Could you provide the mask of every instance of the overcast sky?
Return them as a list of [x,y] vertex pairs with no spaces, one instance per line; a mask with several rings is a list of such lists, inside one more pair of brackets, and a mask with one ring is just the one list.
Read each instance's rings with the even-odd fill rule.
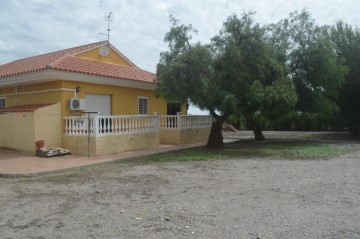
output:
[[171,13],[184,24],[192,24],[199,32],[196,39],[205,42],[217,33],[228,16],[234,13],[239,15],[245,11],[251,10],[256,11],[255,20],[263,24],[276,22],[283,18],[287,17],[290,12],[306,8],[312,15],[318,24],[334,24],[340,19],[354,26],[359,25],[360,19],[360,3],[356,0],[306,0],[302,1],[294,0],[204,0],[198,1],[182,0],[64,0],[0,0],[0,65],[17,59],[81,45],[98,41],[105,40],[105,36],[97,33],[106,33],[107,23],[104,19],[104,13],[110,11],[114,13],[114,18],[110,25],[111,31],[110,42],[133,62],[143,69],[154,72],[158,61],[160,52],[168,49],[163,41],[164,35],[170,29],[169,17]]

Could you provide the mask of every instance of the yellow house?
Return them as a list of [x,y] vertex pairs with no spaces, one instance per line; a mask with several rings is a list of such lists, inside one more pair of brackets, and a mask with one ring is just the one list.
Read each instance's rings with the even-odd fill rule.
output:
[[[174,112],[167,112],[167,102],[153,93],[156,86],[156,78],[154,74],[141,69],[132,62],[107,41],[103,41],[94,43],[14,61],[0,66],[0,107],[6,107],[29,104],[61,103],[61,116],[68,116],[80,113],[80,111],[73,111],[68,105],[68,101],[74,98],[85,99],[84,111],[95,111],[103,115],[126,115],[149,114],[156,112],[163,114],[170,114]],[[186,115],[186,108],[184,103],[179,110]]]
[[[60,104],[59,117],[62,132],[61,139],[49,141],[62,142],[51,147],[71,146],[77,143],[73,139],[65,136],[80,134],[77,129],[90,121],[82,118],[86,116],[85,112],[91,112],[99,116],[131,115],[152,116],[156,113],[163,115],[173,115],[180,111],[182,115],[186,115],[186,104],[169,103],[154,93],[157,85],[155,74],[143,70],[138,67],[107,41],[103,41],[94,43],[18,60],[0,65],[0,108],[9,108],[11,112],[17,112],[20,106],[43,105]],[[97,134],[105,132],[113,134],[122,127],[130,127],[135,128],[141,122],[125,123],[110,117],[98,119],[99,123],[92,121],[97,130]],[[157,143],[140,140],[137,144],[154,145]],[[94,130],[84,129],[82,133],[95,134]],[[113,151],[102,151],[98,153],[95,148],[93,154],[105,154]],[[32,140],[44,140],[41,135]],[[2,109],[3,114],[10,111]],[[135,149],[140,147],[130,147],[126,149]],[[85,150],[77,150],[83,153]],[[144,128],[149,128],[147,124]]]

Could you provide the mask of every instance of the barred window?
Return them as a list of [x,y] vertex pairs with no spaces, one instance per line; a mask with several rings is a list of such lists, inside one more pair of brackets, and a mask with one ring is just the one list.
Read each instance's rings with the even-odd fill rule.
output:
[[138,107],[140,116],[142,114],[148,114],[148,98],[146,97],[138,97]]
[[6,108],[6,98],[4,97],[0,97],[0,108]]

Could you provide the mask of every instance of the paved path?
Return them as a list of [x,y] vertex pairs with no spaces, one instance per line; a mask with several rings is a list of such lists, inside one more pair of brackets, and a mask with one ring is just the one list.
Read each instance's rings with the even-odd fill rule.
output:
[[[133,158],[165,152],[174,151],[189,148],[203,146],[207,143],[203,142],[204,143],[196,143],[181,145],[161,145],[156,148],[139,150],[106,155],[104,156],[94,156],[88,157],[85,155],[73,155],[49,158],[41,158],[33,155],[11,151],[0,150],[0,177],[15,177],[28,176],[40,174],[47,174],[78,167],[84,167],[95,164],[127,159]],[[229,143],[241,139],[249,139],[253,138],[253,133],[250,131],[242,131],[240,132],[230,132],[224,133],[224,143]],[[295,134],[298,136],[304,134],[308,134],[308,132],[281,132],[281,135],[277,132],[268,131],[263,133],[270,138],[275,136],[284,137],[287,135],[293,136]]]
[[157,148],[132,151],[113,154],[102,156],[92,156],[88,157],[85,155],[70,155],[57,157],[45,158],[38,157],[28,154],[10,151],[0,150],[0,177],[14,177],[29,176],[39,174],[46,174],[71,168],[88,166],[95,164],[127,159],[134,158],[146,155],[150,155],[165,152],[174,151],[189,148],[204,146],[206,143],[191,143],[193,144],[179,145],[161,145]]

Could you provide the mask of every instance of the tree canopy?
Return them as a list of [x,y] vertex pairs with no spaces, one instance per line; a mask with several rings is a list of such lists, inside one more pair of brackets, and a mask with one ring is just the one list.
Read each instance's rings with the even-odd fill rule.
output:
[[340,118],[338,124],[343,127],[349,127],[353,134],[358,134],[360,131],[360,63],[360,33],[358,29],[354,29],[349,25],[341,21],[339,21],[336,25],[331,28],[331,36],[335,46],[335,51],[340,62],[341,61],[345,61],[348,68],[348,73],[345,79],[345,82],[339,93]]
[[[270,123],[285,119],[289,114],[297,117],[308,116],[312,125],[310,129],[324,129],[333,121],[334,115],[339,115],[341,127],[349,127],[357,134],[360,129],[360,104],[354,102],[360,102],[360,31],[340,21],[334,26],[318,26],[307,11],[300,12],[296,11],[277,23],[263,26],[255,22],[253,12],[243,13],[240,17],[234,14],[227,18],[218,34],[211,38],[210,43],[192,42],[192,35],[198,32],[190,25],[182,25],[173,16],[169,17],[172,25],[164,40],[168,43],[169,51],[162,52],[160,60],[157,66],[158,92],[168,100],[189,101],[201,109],[208,110],[215,120],[208,142],[209,147],[223,147],[221,131],[222,124],[229,116],[241,118],[254,132],[256,140],[263,140],[262,130]],[[291,118],[291,125],[297,119]]]
[[326,26],[318,26],[307,11],[304,10],[300,12],[294,12],[290,14],[289,18],[282,20],[276,24],[271,25],[270,37],[274,45],[278,59],[284,62],[288,76],[293,81],[297,91],[298,99],[296,107],[296,112],[315,114],[318,119],[323,119],[330,120],[334,114],[339,111],[338,100],[338,94],[339,90],[343,84],[347,73],[347,67],[342,59],[337,56],[334,50],[334,44],[331,38],[330,27]]
[[266,29],[253,21],[253,13],[244,13],[240,18],[236,15],[232,15],[225,21],[219,34],[212,38],[210,44],[192,43],[191,33],[195,32],[192,26],[179,25],[178,19],[171,17],[172,26],[165,39],[169,46],[169,51],[161,53],[161,58],[157,68],[157,75],[159,82],[158,90],[166,99],[182,101],[189,100],[201,109],[208,109],[215,120],[208,142],[208,147],[223,147],[221,131],[222,123],[232,114],[244,115],[253,125],[254,132],[257,133],[258,139],[263,139],[261,134],[260,119],[274,117],[294,105],[296,101],[296,96],[292,82],[285,77],[283,67],[274,56],[272,46],[266,39]]

